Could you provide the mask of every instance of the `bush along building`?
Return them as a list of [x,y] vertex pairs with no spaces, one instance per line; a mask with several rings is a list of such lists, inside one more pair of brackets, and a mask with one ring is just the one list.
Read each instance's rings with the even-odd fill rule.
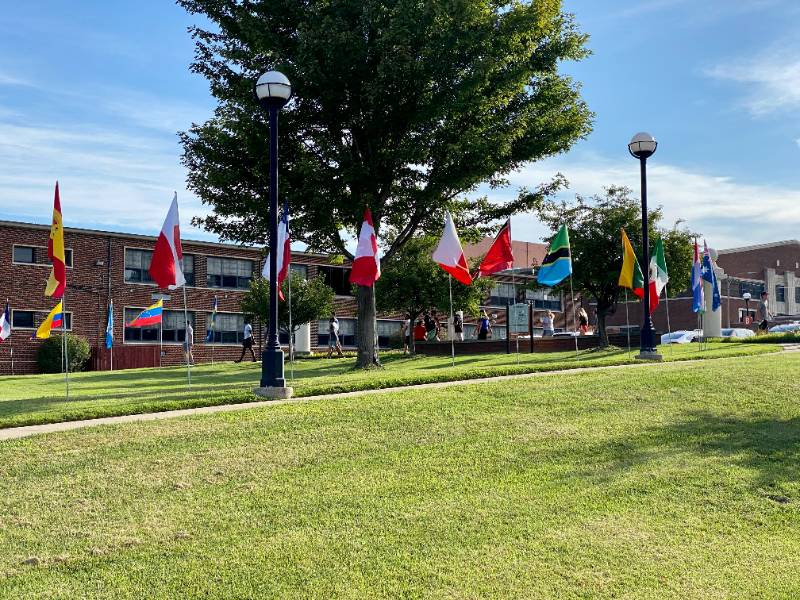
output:
[[[183,364],[183,344],[185,340],[183,292],[159,289],[151,280],[148,272],[156,237],[85,229],[64,228],[67,277],[65,312],[66,330],[87,340],[92,350],[91,369],[109,369],[111,356],[105,347],[108,305],[114,301],[114,369]],[[253,278],[260,275],[263,259],[263,249],[230,244],[183,240],[187,316],[194,330],[194,357],[196,362],[227,361],[239,358],[245,317],[239,305]],[[0,375],[13,373],[20,374],[37,372],[36,353],[42,341],[31,337],[56,302],[43,294],[50,267],[47,250],[50,226],[15,222],[0,222],[0,291],[8,299],[13,332],[0,346]],[[495,338],[504,339],[507,334],[505,306],[515,301],[534,304],[536,310],[550,309],[563,316],[562,296],[528,289],[533,267],[544,256],[544,245],[514,242],[515,270],[495,275],[496,284],[484,306],[495,322]],[[292,252],[292,270],[307,278],[321,275],[335,293],[335,310],[340,323],[340,339],[345,349],[356,347],[357,307],[349,282],[350,262],[320,254]],[[327,319],[303,327],[296,338],[297,350],[314,350],[328,346]],[[159,357],[159,327],[124,328],[141,311],[159,298],[163,298],[162,353]],[[384,349],[400,344],[401,315],[379,315],[377,326],[379,346]],[[260,346],[266,331],[258,322],[253,323],[256,346]],[[206,341],[215,298],[217,302],[216,324],[210,340]],[[480,244],[465,249],[469,257],[485,253]],[[472,333],[471,319],[466,320],[467,335]],[[566,318],[562,316],[557,326],[566,327]],[[285,333],[280,342],[289,343]]]
[[[775,323],[788,322],[800,319],[800,240],[786,240],[777,242],[719,250],[716,254],[716,271],[722,303],[714,321],[707,316],[707,327],[709,335],[715,335],[715,329],[729,327],[755,328],[757,321],[756,317],[761,292],[768,291],[768,303]],[[671,330],[691,330],[698,327],[698,317],[692,310],[692,290],[686,290],[668,301]],[[666,332],[668,328],[666,304],[662,300],[652,317],[656,331]],[[608,322],[611,327],[624,329],[626,324],[624,303],[619,303],[616,312]],[[630,326],[638,330],[642,317],[639,302],[629,302]]]

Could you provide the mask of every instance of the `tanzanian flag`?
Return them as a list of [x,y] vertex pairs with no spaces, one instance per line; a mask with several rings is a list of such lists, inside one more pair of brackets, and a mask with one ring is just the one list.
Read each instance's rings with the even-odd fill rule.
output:
[[537,280],[539,284],[551,287],[556,285],[572,274],[572,266],[568,231],[565,225],[562,225],[552,241],[548,251],[537,274]]

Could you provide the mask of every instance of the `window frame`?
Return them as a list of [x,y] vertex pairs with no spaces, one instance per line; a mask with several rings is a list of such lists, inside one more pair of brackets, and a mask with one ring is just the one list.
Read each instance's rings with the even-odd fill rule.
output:
[[[158,284],[152,280],[148,281],[132,281],[127,279],[126,274],[128,269],[126,260],[128,250],[144,252],[149,252],[152,260],[153,249],[125,245],[123,248],[123,282],[127,285],[141,285],[151,287],[158,287]],[[192,257],[193,268],[192,273],[193,284],[186,282],[186,287],[191,288],[196,288],[196,278],[197,254],[192,252],[186,253],[183,255]],[[147,271],[143,269],[138,269],[136,270]],[[149,271],[147,275],[149,278]]]
[[[352,266],[347,267],[343,266],[326,264],[324,265],[317,265],[317,274],[322,275],[325,284],[332,288],[336,297],[343,298],[354,298],[355,296],[352,292],[352,286],[349,282],[350,274],[352,271]],[[334,269],[347,273],[343,277],[348,290],[348,294],[341,294],[334,285],[331,285],[328,278],[325,273]]]
[[[12,333],[14,330],[29,331],[36,331],[41,324],[46,318],[52,309],[43,309],[11,308],[11,319]],[[15,325],[15,312],[29,312],[33,314],[33,326],[29,327]],[[66,331],[71,332],[72,330],[74,311],[65,311],[67,324]],[[52,330],[57,332],[62,330],[60,328]],[[37,319],[37,314],[42,315],[40,319]]]
[[[234,315],[242,317],[242,325],[236,333],[236,342],[213,341],[207,342],[205,341],[208,335],[211,319],[212,311],[205,311],[206,319],[205,335],[203,338],[203,343],[208,346],[220,346],[224,347],[239,346],[243,343],[243,336],[244,318],[247,316],[246,313],[231,311],[221,311],[217,310],[217,315]],[[253,327],[253,337],[255,342],[255,327]],[[219,330],[215,330],[216,334]]]
[[[44,250],[44,256],[47,257],[47,246],[43,246],[34,244],[16,244],[12,244],[12,265],[20,265],[44,267],[52,267],[48,257],[47,262],[36,262],[36,250]],[[34,262],[20,262],[16,260],[15,255],[16,248],[29,248],[34,250]],[[74,251],[72,247],[65,247],[65,265],[67,269],[72,269],[74,262]]]
[[[123,318],[123,334],[122,336],[123,344],[140,345],[146,345],[159,344],[158,335],[155,340],[131,340],[127,339],[125,334],[130,328],[126,327],[128,322],[127,313],[128,309],[139,313],[147,308],[146,306],[140,307],[125,305],[122,312]],[[169,329],[168,331],[184,332],[184,339],[172,340],[163,339],[161,345],[182,346],[185,342],[185,327],[182,329]],[[197,310],[188,310],[186,314],[191,315],[192,325],[194,332],[194,338],[193,343],[195,346],[198,342],[197,335]],[[163,320],[166,316],[166,313],[179,313],[182,317],[185,312],[181,309],[168,309],[164,308],[162,314],[162,328],[163,326]],[[144,328],[132,328],[141,331],[158,331],[160,327],[146,327]],[[162,330],[162,338],[164,330]],[[178,337],[176,332],[176,338]]]
[[[229,260],[250,262],[253,268],[250,279],[250,283],[262,274],[258,271],[259,265],[263,264],[263,260],[241,256],[227,256],[212,254],[204,254],[206,261],[206,270],[205,289],[224,290],[229,290],[243,292],[249,291],[250,286],[249,282],[246,287],[234,287],[222,285],[218,286],[213,286],[209,284],[209,279],[212,275],[209,271],[209,259]],[[214,274],[213,276],[222,278],[224,275],[218,275]],[[237,284],[240,276],[237,275]],[[221,283],[225,283],[221,278]]]

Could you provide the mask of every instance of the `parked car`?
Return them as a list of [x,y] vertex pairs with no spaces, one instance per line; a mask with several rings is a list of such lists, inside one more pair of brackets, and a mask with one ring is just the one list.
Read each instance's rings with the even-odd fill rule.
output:
[[695,341],[699,341],[703,334],[703,330],[682,330],[664,334],[661,337],[661,344],[672,344],[674,343],[679,344],[690,343]]
[[752,330],[744,328],[724,328],[720,331],[723,338],[747,338],[755,336],[755,334]]
[[776,325],[768,329],[769,333],[787,333],[792,332],[792,333],[800,331],[800,322],[795,322],[793,323],[789,323]]

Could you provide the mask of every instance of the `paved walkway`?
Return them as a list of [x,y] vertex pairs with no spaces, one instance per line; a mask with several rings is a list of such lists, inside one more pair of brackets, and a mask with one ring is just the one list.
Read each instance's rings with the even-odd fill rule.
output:
[[[271,400],[174,410],[160,412],[128,415],[0,429],[0,441],[22,438],[39,434],[66,431],[95,426],[167,419],[185,416],[230,412],[291,403],[296,403],[327,399],[335,399],[367,395],[385,394],[394,392],[477,384],[493,383],[511,380],[532,378],[560,374],[577,374],[587,372],[634,368],[654,367],[654,363],[635,363],[631,364],[588,367],[536,372],[530,373],[422,384],[312,396],[299,397],[286,400]],[[700,359],[658,363],[662,368],[705,362],[709,359]],[[800,344],[788,344],[783,346],[785,352],[800,352]],[[711,359],[715,360],[741,360],[741,357]]]

